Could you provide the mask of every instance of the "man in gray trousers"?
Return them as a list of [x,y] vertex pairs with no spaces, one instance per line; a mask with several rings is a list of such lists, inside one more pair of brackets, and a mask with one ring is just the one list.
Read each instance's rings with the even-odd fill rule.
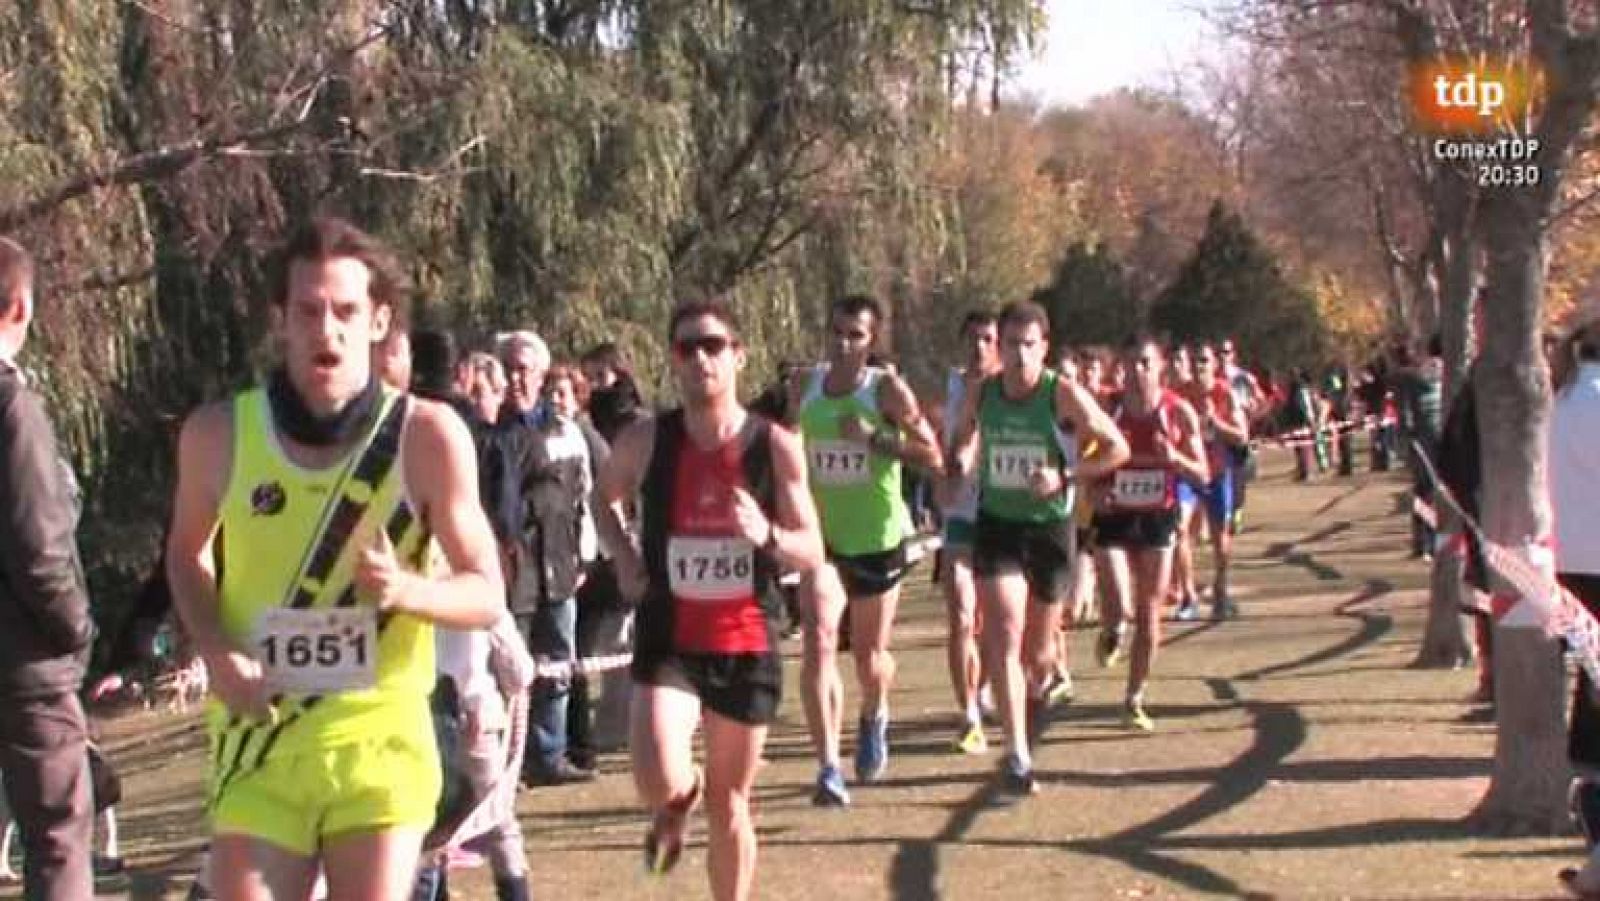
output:
[[93,896],[91,853],[93,808],[86,766],[86,717],[77,694],[83,679],[93,632],[84,580],[74,536],[78,515],[76,484],[59,448],[41,396],[30,388],[14,361],[23,344],[34,315],[33,266],[30,256],[14,241],[0,237],[0,763],[6,795],[23,840],[25,896],[29,899],[83,901]]

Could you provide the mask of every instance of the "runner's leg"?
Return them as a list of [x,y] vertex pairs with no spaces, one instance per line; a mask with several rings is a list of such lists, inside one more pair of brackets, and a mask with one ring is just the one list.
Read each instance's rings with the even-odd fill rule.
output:
[[404,901],[411,897],[424,836],[421,829],[385,829],[375,832],[333,837],[324,844],[322,855],[330,897],[342,901]]
[[758,843],[751,812],[753,788],[768,727],[746,724],[707,710],[705,715],[706,775],[706,802],[709,825],[708,848],[708,867],[713,898],[719,901],[742,901],[752,895],[756,868]]
[[887,714],[888,696],[896,669],[895,661],[889,649],[892,630],[901,589],[897,586],[884,593],[852,599],[852,643],[861,694],[861,717],[868,719]]
[[957,707],[962,713],[964,724],[969,726],[979,721],[978,690],[980,675],[980,658],[976,637],[976,590],[971,568],[971,554],[969,549],[952,549],[947,547],[944,551],[942,582],[945,592],[947,616],[947,664]]
[[693,735],[700,719],[701,707],[699,698],[685,685],[656,685],[636,682],[633,689],[630,723],[630,749],[634,781],[641,800],[651,812],[659,811],[670,802],[687,796],[694,790]]
[[309,897],[318,872],[317,858],[300,855],[253,837],[235,834],[221,834],[213,837],[206,873],[212,895],[220,901],[273,901],[277,899],[299,899]]
[[1136,626],[1127,685],[1127,696],[1130,706],[1142,705],[1145,690],[1159,648],[1161,623],[1160,599],[1164,594],[1170,574],[1172,554],[1171,548],[1157,548],[1130,550],[1128,554],[1133,576],[1135,601],[1137,610]]
[[801,683],[802,695],[814,752],[820,766],[838,766],[843,697],[842,683],[838,669],[838,627],[845,605],[844,589],[834,568],[830,565],[808,574],[802,578],[801,595],[805,621]]
[[985,667],[994,689],[997,707],[1001,715],[1006,750],[1026,762],[1030,761],[1026,739],[1025,705],[1026,685],[1021,662],[1022,645],[1028,601],[1028,585],[1021,571],[1010,571],[980,578],[977,582],[979,603],[984,611],[985,623],[982,639]]

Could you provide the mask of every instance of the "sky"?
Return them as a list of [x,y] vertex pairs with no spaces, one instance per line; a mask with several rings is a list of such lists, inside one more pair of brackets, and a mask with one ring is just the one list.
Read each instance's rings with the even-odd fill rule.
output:
[[1022,63],[1010,91],[1036,95],[1046,103],[1073,105],[1121,87],[1170,85],[1172,71],[1200,55],[1208,40],[1208,25],[1194,8],[1197,0],[1047,0],[1048,31],[1037,59]]

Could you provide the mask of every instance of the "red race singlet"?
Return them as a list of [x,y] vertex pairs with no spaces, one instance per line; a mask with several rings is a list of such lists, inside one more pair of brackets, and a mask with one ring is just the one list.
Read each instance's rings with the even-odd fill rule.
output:
[[747,486],[737,437],[712,450],[703,450],[685,433],[674,478],[673,502],[669,517],[666,554],[669,585],[675,609],[673,643],[676,650],[693,653],[764,653],[770,650],[767,619],[755,593],[756,548],[738,533],[733,512],[734,488]]

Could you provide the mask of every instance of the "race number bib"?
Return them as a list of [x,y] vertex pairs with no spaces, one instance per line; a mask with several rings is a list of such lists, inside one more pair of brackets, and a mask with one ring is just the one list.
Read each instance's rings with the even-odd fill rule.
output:
[[868,465],[870,452],[866,444],[846,441],[814,441],[809,443],[810,457],[810,477],[815,484],[837,486],[866,484],[869,480],[870,474]]
[[1165,508],[1168,501],[1168,472],[1161,469],[1123,469],[1116,472],[1114,478],[1112,498],[1115,505],[1126,509],[1145,510]]
[[752,544],[741,538],[701,538],[673,535],[668,541],[667,556],[670,592],[678,599],[688,601],[725,601],[748,597],[753,593],[754,560]]
[[1049,457],[1047,447],[1035,444],[1022,444],[1016,445],[996,444],[989,449],[989,484],[995,487],[1013,489],[1027,489],[1030,475],[1048,465]]
[[376,611],[370,607],[354,607],[299,609],[275,607],[264,612],[257,623],[254,649],[264,668],[268,689],[276,693],[303,694],[337,693],[368,689],[376,685],[377,629]]

